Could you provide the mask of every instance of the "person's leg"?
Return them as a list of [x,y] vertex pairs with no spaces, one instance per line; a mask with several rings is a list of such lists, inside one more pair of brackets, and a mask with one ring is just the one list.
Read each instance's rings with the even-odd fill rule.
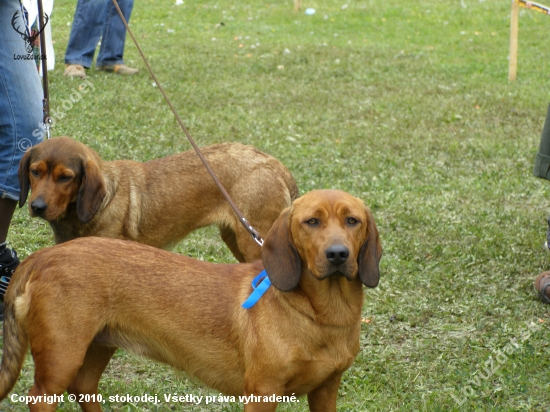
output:
[[[550,105],[549,105],[541,136],[538,150],[535,159],[533,172],[534,176],[548,180],[550,180]],[[550,251],[550,216],[547,220],[548,225],[546,235],[546,241],[544,245]]]
[[65,56],[65,65],[81,65],[87,68],[91,67],[95,51],[103,30],[105,19],[106,5],[112,0],[78,0],[72,26],[69,40]]
[[17,205],[17,201],[7,198],[2,198],[0,201],[0,254],[2,251],[2,245],[5,245],[9,228],[13,214]]
[[[19,262],[15,253],[7,248],[5,244],[11,219],[19,196],[18,168],[20,160],[27,149],[43,139],[43,132],[41,128],[43,114],[42,109],[43,94],[38,73],[35,65],[34,60],[16,59],[15,56],[27,55],[26,42],[12,27],[12,18],[16,17],[16,25],[21,28],[25,27],[20,10],[19,0],[2,0],[0,4],[0,36],[2,43],[0,50],[0,280],[4,279],[5,287],[13,271]],[[0,299],[3,294],[0,281]]]
[[533,172],[534,176],[550,180],[550,104],[547,111],[546,121],[545,120],[537,154],[535,160],[534,168]]
[[[550,180],[550,105],[549,105],[540,140],[538,151],[535,158],[535,162],[533,172],[534,176],[548,180]],[[550,303],[550,271],[546,271],[538,275],[534,283],[534,287],[542,301],[546,303]],[[543,244],[547,250],[550,250],[550,216],[547,220],[546,242]]]
[[7,243],[6,240],[9,227],[17,202],[8,198],[0,199],[0,300],[2,300],[10,280],[11,276],[19,264],[19,260],[15,251],[7,247]]
[[[124,64],[123,56],[126,36],[126,29],[112,1],[108,0],[106,11],[105,24],[103,29],[101,47],[96,63],[98,67]],[[127,22],[129,22],[134,2],[133,0],[118,0],[118,4]]]

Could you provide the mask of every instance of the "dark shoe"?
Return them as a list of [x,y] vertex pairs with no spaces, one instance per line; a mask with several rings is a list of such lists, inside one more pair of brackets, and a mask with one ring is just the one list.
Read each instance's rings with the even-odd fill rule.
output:
[[534,283],[534,287],[538,294],[541,300],[545,303],[550,304],[550,271],[546,271],[538,275]]
[[0,254],[0,321],[4,321],[4,306],[3,302],[4,296],[10,281],[11,277],[16,269],[20,262],[15,251],[6,247]]
[[15,251],[6,247],[0,254],[0,300],[2,301],[12,275],[20,262]]

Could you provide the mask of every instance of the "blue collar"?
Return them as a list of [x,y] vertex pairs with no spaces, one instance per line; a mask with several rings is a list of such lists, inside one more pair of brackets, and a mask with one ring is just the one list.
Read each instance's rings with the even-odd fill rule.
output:
[[247,299],[242,305],[242,308],[249,309],[255,305],[258,301],[265,293],[271,285],[271,282],[269,278],[265,269],[253,279],[252,283],[253,291]]

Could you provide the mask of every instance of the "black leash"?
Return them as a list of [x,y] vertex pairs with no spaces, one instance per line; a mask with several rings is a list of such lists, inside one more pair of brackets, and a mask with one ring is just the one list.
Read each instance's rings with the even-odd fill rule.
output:
[[205,167],[213,179],[215,183],[238,217],[240,221],[256,242],[261,246],[263,245],[263,240],[257,230],[253,228],[233,201],[202,154],[199,148],[185,126],[154,73],[135,37],[130,29],[126,20],[116,0],[112,0],[127,31],[131,37],[142,58],[155,82],[173,113],[177,121]]
[[44,21],[44,17],[42,0],[37,0],[38,6],[38,19],[39,27],[40,49],[40,57],[42,66],[43,86],[43,91],[44,95],[43,100],[43,121],[47,138],[51,138],[50,128],[52,121],[50,114],[49,99],[48,76],[47,64],[46,47],[44,28],[45,28]]

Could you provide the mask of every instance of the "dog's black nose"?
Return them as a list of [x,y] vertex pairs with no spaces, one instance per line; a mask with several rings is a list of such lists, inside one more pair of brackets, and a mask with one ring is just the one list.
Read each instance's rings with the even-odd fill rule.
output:
[[31,208],[33,212],[37,215],[39,215],[43,214],[46,210],[48,206],[47,205],[42,199],[35,199],[31,204]]
[[343,245],[332,245],[325,251],[325,255],[328,261],[332,263],[333,265],[338,266],[345,262],[349,256],[349,249]]

